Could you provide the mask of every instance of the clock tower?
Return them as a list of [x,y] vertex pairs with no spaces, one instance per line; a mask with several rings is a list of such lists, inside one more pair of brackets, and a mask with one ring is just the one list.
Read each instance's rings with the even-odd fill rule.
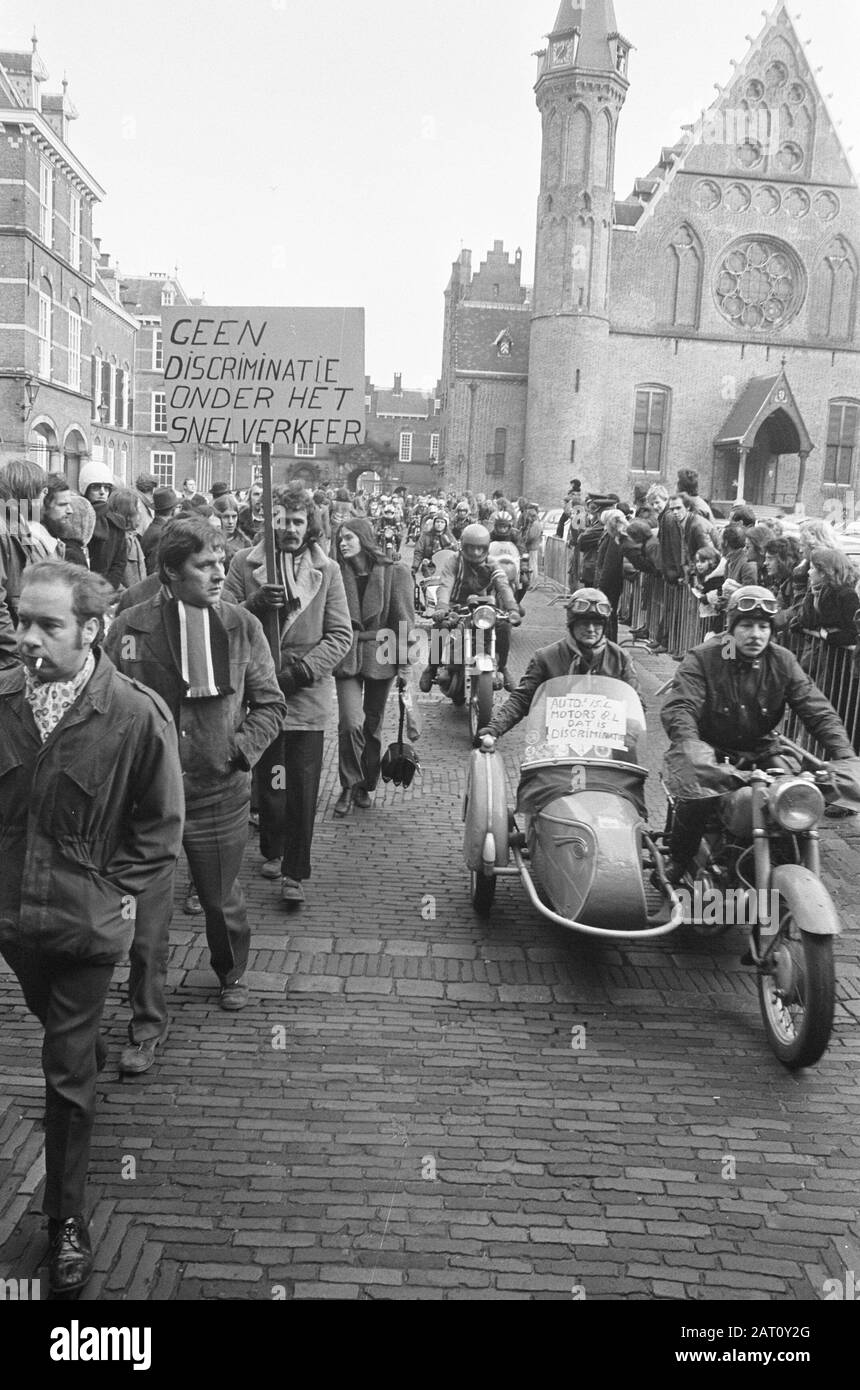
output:
[[612,0],[562,0],[556,21],[538,58],[536,98],[542,121],[542,153],[530,346],[524,491],[549,496],[559,494],[572,472],[596,480],[602,463],[602,400],[608,363],[610,253],[614,208],[614,163],[617,125],[628,87],[627,70],[630,43],[618,33]]

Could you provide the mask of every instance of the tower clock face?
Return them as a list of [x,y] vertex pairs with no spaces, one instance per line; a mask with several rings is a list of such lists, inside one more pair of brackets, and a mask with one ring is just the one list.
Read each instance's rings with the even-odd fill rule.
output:
[[573,63],[575,46],[573,38],[554,42],[552,50],[552,59],[553,65],[561,66]]

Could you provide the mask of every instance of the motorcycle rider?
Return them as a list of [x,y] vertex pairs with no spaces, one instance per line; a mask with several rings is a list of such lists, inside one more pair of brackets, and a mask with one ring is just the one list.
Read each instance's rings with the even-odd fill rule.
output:
[[[450,627],[449,608],[453,606],[465,606],[473,599],[486,597],[507,614],[508,622],[499,624],[496,630],[496,650],[498,666],[506,691],[515,689],[507,669],[510,644],[510,626],[519,626],[521,618],[517,602],[502,566],[489,556],[490,534],[487,528],[475,522],[462,532],[460,553],[447,552],[437,568],[440,578],[434,624],[437,628]],[[423,693],[429,692],[436,678],[439,663],[431,661],[420,676],[419,687]]]
[[451,531],[455,539],[459,541],[461,539],[463,530],[472,522],[471,507],[469,503],[466,499],[462,499],[457,502],[455,507],[451,525]]
[[530,573],[528,552],[515,529],[513,513],[503,504],[494,514],[490,523],[490,533],[491,537],[490,554],[491,558],[498,559],[504,564],[517,599],[520,604],[529,587]]
[[497,739],[527,716],[538,688],[554,676],[598,675],[623,681],[639,692],[639,682],[633,663],[623,649],[606,638],[606,628],[612,615],[612,606],[605,594],[595,588],[583,588],[571,595],[565,604],[568,635],[559,641],[536,652],[519,684],[505,704],[496,709],[489,724],[476,734],[476,747],[486,735]]
[[381,507],[376,523],[376,539],[381,549],[385,552],[386,542],[386,532],[393,532],[393,559],[399,558],[402,540],[402,534],[396,505],[390,498],[386,498]]
[[415,577],[419,571],[423,574],[429,573],[433,558],[441,550],[456,550],[458,544],[449,529],[447,516],[443,513],[436,513],[432,519],[431,527],[420,535],[414,549],[412,564],[412,572]]
[[676,799],[665,868],[668,881],[678,885],[693,860],[719,798],[742,785],[733,768],[742,760],[796,772],[796,762],[781,749],[776,731],[788,704],[832,760],[856,758],[847,733],[832,705],[804,672],[789,649],[771,642],[778,603],[772,592],[758,585],[745,585],[732,592],[727,605],[727,632],[720,638],[695,647],[680,663],[660,717],[671,742],[663,764],[666,788]]

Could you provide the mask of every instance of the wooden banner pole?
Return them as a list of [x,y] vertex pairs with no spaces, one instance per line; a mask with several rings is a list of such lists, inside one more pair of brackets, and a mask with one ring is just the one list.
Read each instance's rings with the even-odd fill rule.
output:
[[[273,507],[271,452],[271,446],[267,443],[261,443],[261,477],[263,492],[263,508],[264,514],[263,531],[266,577],[267,583],[274,584],[278,583],[276,560]],[[280,671],[281,657],[279,609],[267,609],[265,616],[265,628],[276,669]]]

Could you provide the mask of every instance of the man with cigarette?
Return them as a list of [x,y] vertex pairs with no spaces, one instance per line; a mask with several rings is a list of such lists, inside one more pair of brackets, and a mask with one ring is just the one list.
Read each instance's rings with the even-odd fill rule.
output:
[[86,1284],[94,1264],[85,1213],[85,1188],[95,1110],[96,1077],[106,1055],[98,1030],[114,967],[126,959],[135,925],[136,901],[153,883],[172,878],[182,838],[182,784],[175,728],[168,710],[156,695],[120,675],[95,645],[114,592],[102,576],[63,561],[44,561],[27,568],[22,577],[16,637],[19,665],[0,672],[0,838],[4,850],[0,879],[0,951],[19,980],[28,1007],[44,1026],[42,1064],[45,1077],[45,1213],[49,1220],[49,1285],[54,1294],[72,1294]]

